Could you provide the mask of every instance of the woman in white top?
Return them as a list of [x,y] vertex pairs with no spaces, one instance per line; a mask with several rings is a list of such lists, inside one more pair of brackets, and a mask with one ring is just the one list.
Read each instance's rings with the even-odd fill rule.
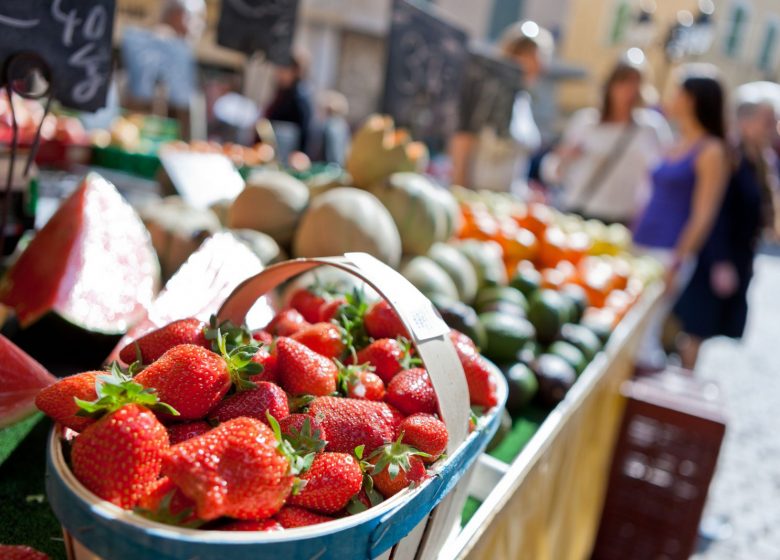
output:
[[578,111],[570,119],[558,148],[543,159],[542,175],[546,182],[563,185],[562,205],[564,210],[611,223],[630,224],[645,200],[650,173],[672,140],[670,128],[663,117],[657,112],[641,108],[642,72],[638,66],[621,60],[610,73],[604,88],[604,97],[601,109],[589,108]]

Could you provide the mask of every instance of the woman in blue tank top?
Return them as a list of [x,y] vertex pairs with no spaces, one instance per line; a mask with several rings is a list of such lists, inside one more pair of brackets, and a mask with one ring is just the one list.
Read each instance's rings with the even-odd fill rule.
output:
[[666,292],[654,311],[639,349],[638,364],[644,368],[657,369],[665,366],[665,356],[661,342],[663,325],[676,300],[689,281],[694,268],[697,254],[710,232],[721,205],[728,175],[727,151],[725,141],[725,106],[722,85],[711,75],[693,75],[689,73],[671,97],[666,108],[667,115],[677,126],[679,137],[674,147],[652,174],[653,186],[651,196],[635,228],[634,239],[638,252],[656,257],[666,268]]

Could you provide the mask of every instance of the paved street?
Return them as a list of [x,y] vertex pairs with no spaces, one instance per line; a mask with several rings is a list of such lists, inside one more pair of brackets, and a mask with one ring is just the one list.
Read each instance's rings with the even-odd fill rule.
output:
[[705,515],[705,528],[707,533],[720,534],[722,538],[702,542],[702,550],[695,560],[776,560],[780,559],[780,448],[780,329],[780,257],[763,255],[757,260],[757,274],[750,295],[750,317],[745,339],[740,342],[723,339],[711,341],[705,346],[697,375],[717,381],[724,392],[729,418],[725,444]]

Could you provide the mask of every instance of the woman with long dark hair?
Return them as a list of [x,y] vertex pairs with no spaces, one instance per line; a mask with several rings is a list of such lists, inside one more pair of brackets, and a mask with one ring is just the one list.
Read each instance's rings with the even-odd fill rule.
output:
[[726,146],[725,96],[721,84],[709,69],[693,73],[691,68],[669,99],[666,108],[667,115],[677,127],[678,139],[663,161],[652,173],[653,188],[649,201],[635,229],[634,240],[638,251],[657,258],[665,267],[666,293],[655,309],[640,347],[638,361],[640,366],[651,369],[662,368],[665,364],[665,356],[661,342],[663,324],[680,294],[689,282],[699,252],[710,233],[721,206],[729,171],[728,154]]
[[642,108],[643,68],[626,57],[617,62],[605,81],[600,108],[587,108],[576,112],[569,121],[558,147],[542,160],[542,176],[545,181],[563,186],[562,206],[564,210],[609,223],[619,222],[628,225],[635,217],[637,205],[648,196],[650,170],[659,162],[672,140],[671,132],[664,118],[658,112]]

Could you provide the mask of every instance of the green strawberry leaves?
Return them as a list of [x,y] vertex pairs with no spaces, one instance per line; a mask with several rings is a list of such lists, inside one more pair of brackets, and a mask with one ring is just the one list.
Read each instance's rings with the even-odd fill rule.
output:
[[363,289],[356,287],[352,292],[345,295],[346,304],[342,305],[338,310],[332,321],[344,330],[344,339],[345,346],[353,352],[355,348],[362,348],[370,343],[370,338],[365,330],[364,319],[369,307]]
[[193,508],[187,508],[175,514],[171,513],[171,502],[177,490],[173,489],[167,494],[162,499],[157,510],[151,510],[138,507],[134,508],[133,512],[152,521],[175,526],[195,529],[200,527],[206,523],[204,520],[194,519],[187,521],[193,515]]
[[282,436],[287,440],[297,453],[316,453],[322,451],[328,443],[322,438],[320,429],[312,429],[310,418],[306,417],[300,430],[293,428],[288,431],[290,432]]
[[98,399],[94,401],[87,401],[74,397],[75,401],[79,407],[78,415],[96,418],[115,411],[128,404],[136,404],[144,406],[156,412],[166,413],[175,416],[180,414],[168,404],[160,402],[155,390],[150,388],[146,388],[131,379],[138,362],[131,365],[127,372],[122,370],[117,362],[112,362],[107,374],[97,376],[95,386]]
[[221,352],[219,341],[220,336],[225,339],[225,347],[229,352],[239,347],[250,345],[258,346],[258,343],[253,338],[251,331],[244,325],[238,326],[234,325],[231,321],[227,320],[220,323],[215,315],[212,315],[209,320],[209,327],[204,330],[204,335],[207,340],[211,341],[213,351],[217,353]]
[[366,371],[374,371],[375,368],[369,364],[351,365],[345,365],[339,361],[334,359],[334,361],[338,369],[337,389],[340,396],[350,397],[350,390],[354,388],[362,383],[361,374]]
[[401,432],[396,441],[384,445],[376,449],[368,459],[377,459],[373,466],[372,474],[376,475],[387,469],[391,479],[395,479],[401,471],[407,472],[411,470],[410,457],[415,456],[426,458],[430,457],[429,453],[422,452],[411,446],[402,443],[404,433]]
[[[316,454],[315,452],[311,452],[301,455],[288,440],[283,437],[279,423],[267,410],[266,412],[266,418],[272,430],[277,441],[277,450],[288,460],[289,466],[288,474],[293,475],[298,475],[304,473],[310,469]],[[301,479],[300,484],[306,484]],[[297,492],[303,487],[299,486]]]
[[401,367],[405,370],[421,366],[423,365],[421,359],[414,356],[411,341],[404,337],[398,336],[397,340],[403,351],[403,356],[400,362]]
[[256,388],[256,384],[248,378],[263,372],[263,365],[253,361],[253,358],[258,349],[257,344],[248,344],[237,346],[233,345],[228,336],[222,334],[220,327],[217,327],[215,341],[217,345],[218,351],[226,361],[232,382],[236,387],[236,391],[244,391]]

